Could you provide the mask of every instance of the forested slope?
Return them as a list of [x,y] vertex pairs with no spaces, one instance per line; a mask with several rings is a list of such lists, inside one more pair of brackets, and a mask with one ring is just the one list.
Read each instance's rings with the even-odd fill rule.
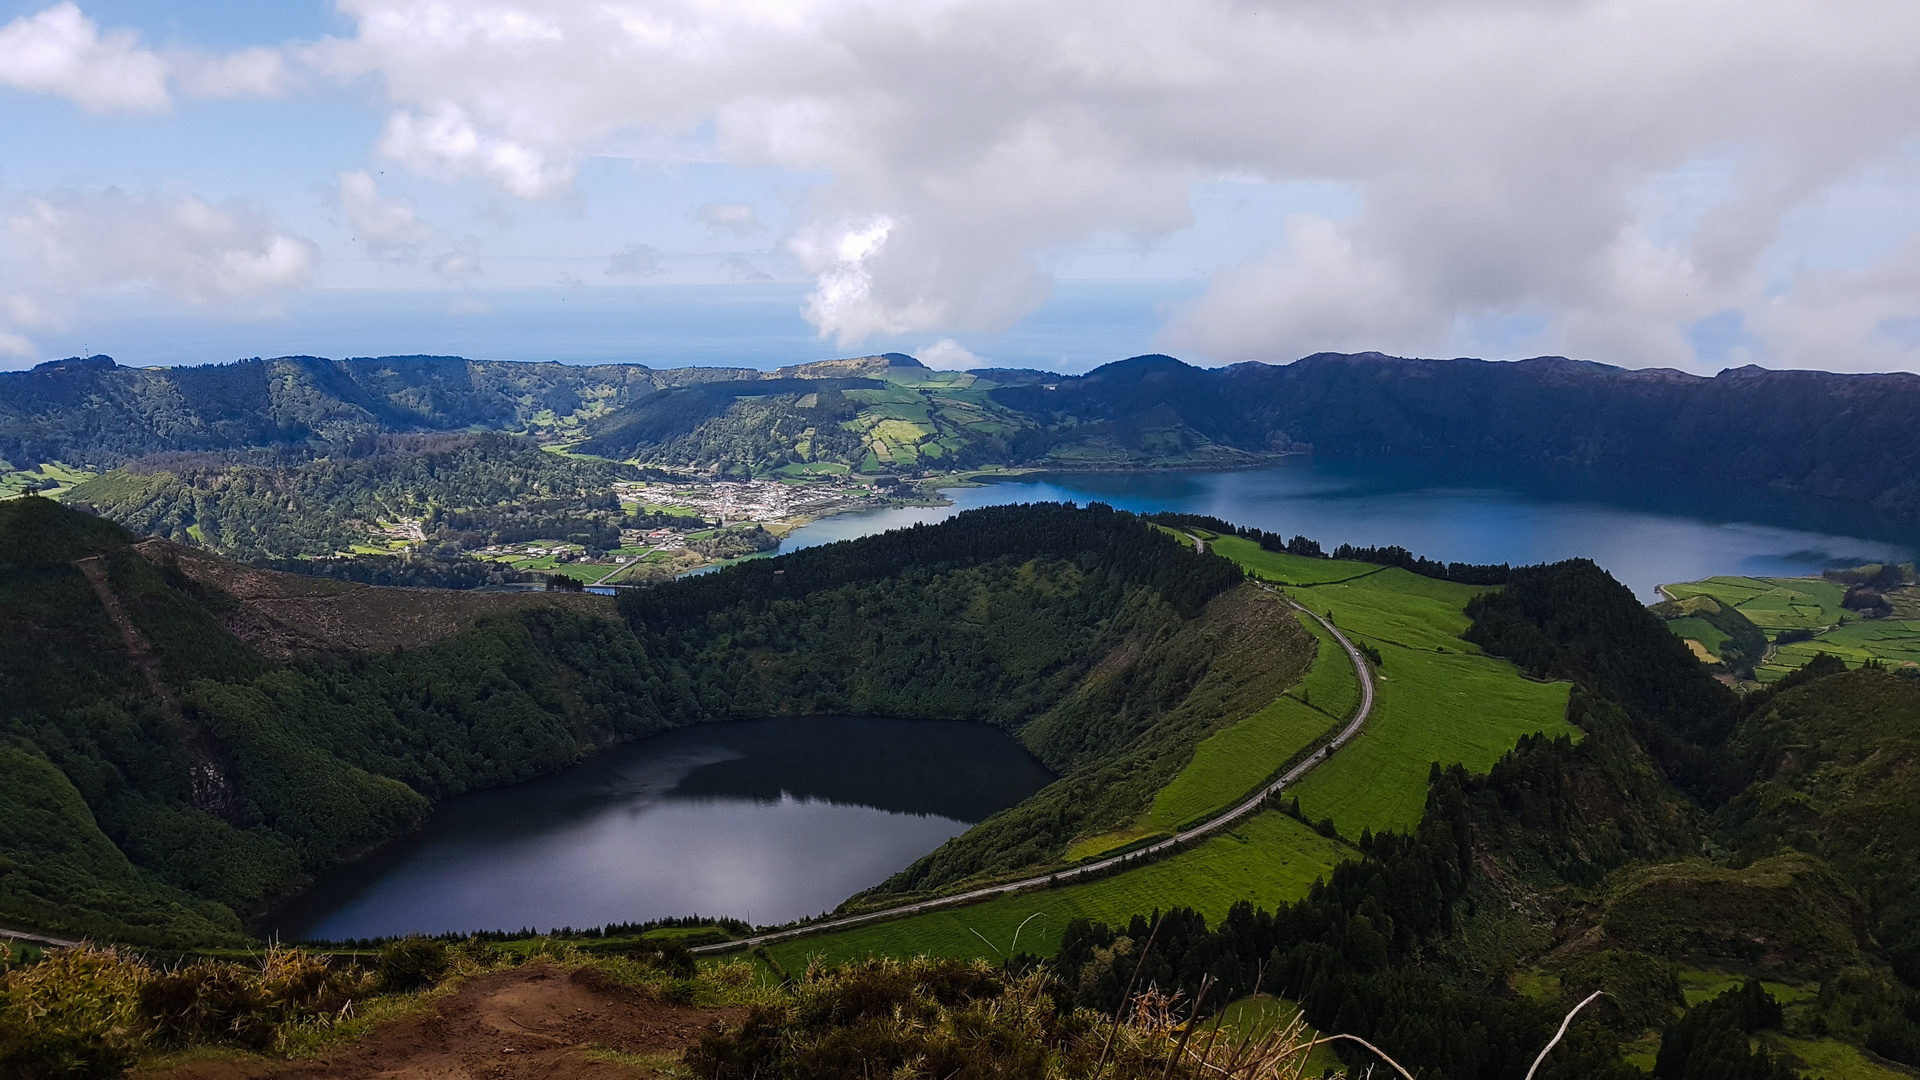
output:
[[[1143,913],[1128,926],[1071,926],[1052,965],[1084,1004],[1115,1008],[1143,948],[1140,979],[1194,996],[1209,976],[1221,1001],[1261,986],[1298,1000],[1313,1026],[1363,1036],[1424,1077],[1521,1078],[1568,1008],[1596,989],[1610,995],[1580,1016],[1539,1077],[1638,1077],[1622,1055],[1639,1051],[1661,1080],[1783,1080],[1800,1075],[1795,1054],[1860,1063],[1861,1075],[1882,1075],[1860,1053],[1920,1066],[1920,984],[1914,827],[1920,811],[1912,770],[1920,740],[1920,680],[1820,661],[1744,701],[1726,689],[1625,589],[1588,561],[1514,569],[1508,586],[1476,603],[1469,638],[1534,670],[1575,681],[1569,713],[1581,740],[1529,738],[1482,776],[1434,762],[1424,819],[1408,834],[1362,835],[1363,858],[1341,866],[1303,901],[1270,914],[1243,905],[1214,928],[1190,912]],[[1682,995],[1681,977],[1735,988],[1719,997]],[[1358,1068],[1375,1059],[1356,1049],[1342,1054]]]
[[241,559],[329,556],[366,542],[370,529],[384,522],[414,521],[428,550],[458,552],[494,544],[558,538],[602,550],[618,547],[625,516],[610,485],[639,475],[631,466],[565,457],[543,451],[526,439],[494,434],[364,437],[316,458],[290,452],[250,455],[223,453],[159,455],[78,485],[65,500],[140,533],[192,544]]
[[0,633],[10,646],[0,658],[0,726],[11,797],[25,801],[0,852],[0,916],[52,929],[145,941],[207,940],[240,932],[236,917],[361,847],[413,827],[433,798],[546,772],[575,760],[584,746],[661,729],[675,708],[665,687],[648,684],[623,626],[547,606],[482,618],[474,629],[417,650],[269,659],[221,626],[235,598],[188,575],[160,549],[138,549],[120,528],[35,497],[0,503]]
[[1693,486],[1735,491],[1799,493],[1911,520],[1920,516],[1920,445],[1909,421],[1920,407],[1920,375],[1735,369],[1707,378],[1664,369],[1635,370],[1553,356],[1512,362],[1410,359],[1374,354],[1325,353],[1282,365],[1247,363],[1203,371],[1166,356],[1135,357],[1076,376],[993,390],[994,399],[1068,438],[1075,424],[1116,423],[1149,408],[1167,409],[1203,438],[1243,451],[1309,446],[1320,456],[1459,462],[1587,477],[1637,477]]
[[[1000,835],[919,882],[922,887],[1053,857],[1080,831],[1145,805],[1153,780],[1227,715],[1194,693],[1265,703],[1306,664],[1312,639],[1242,584],[1237,570],[1122,512],[1061,506],[1005,507],[666,584],[630,598],[622,621],[535,596],[476,606],[467,594],[448,594],[451,632],[381,635],[381,620],[410,618],[435,595],[294,579],[308,587],[281,596],[271,575],[135,537],[113,524],[34,497],[0,503],[0,635],[19,644],[0,656],[0,757],[9,812],[0,831],[0,919],[147,943],[235,940],[247,915],[310,875],[415,825],[438,799],[559,769],[598,745],[711,719],[836,711],[983,720],[1023,733],[1043,759],[1072,775],[1116,761],[1129,778],[1094,799],[1049,803],[1017,837]],[[360,629],[293,634],[284,623],[327,613]],[[283,626],[273,631],[262,612],[279,603]],[[1262,648],[1224,646],[1264,634]]]

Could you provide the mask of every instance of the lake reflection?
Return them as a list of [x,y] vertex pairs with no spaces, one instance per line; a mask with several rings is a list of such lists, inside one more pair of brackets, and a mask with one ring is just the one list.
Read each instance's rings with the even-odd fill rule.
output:
[[1205,514],[1287,535],[1305,534],[1330,549],[1339,544],[1398,545],[1442,561],[1524,564],[1590,557],[1650,602],[1659,599],[1655,586],[1723,574],[1792,575],[1816,573],[1827,565],[1914,558],[1914,528],[1817,500],[1791,500],[1653,483],[1644,479],[1551,474],[1297,456],[1257,469],[1211,472],[1104,473],[1033,475],[947,491],[952,507],[906,508],[831,517],[797,530],[782,543],[781,552],[944,518],[969,507],[1039,501],[1102,502],[1136,512],[1171,510]]
[[990,814],[1025,799],[1053,776],[1006,734],[979,723],[859,717],[806,717],[704,724],[605,751],[560,774],[445,801],[424,831],[326,876],[312,892],[268,920],[263,930],[287,940],[350,938],[425,932],[588,926],[697,913],[776,923],[830,909],[855,892],[872,886]]

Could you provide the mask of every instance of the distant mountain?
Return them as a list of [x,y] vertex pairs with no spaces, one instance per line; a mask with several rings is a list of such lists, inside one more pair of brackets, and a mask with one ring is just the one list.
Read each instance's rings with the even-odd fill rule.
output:
[[687,368],[663,373],[638,365],[574,365],[467,360],[459,357],[409,356],[337,360],[300,356],[183,368],[127,368],[104,356],[47,362],[25,372],[0,373],[0,456],[19,466],[56,460],[98,469],[157,452],[231,449],[322,440],[339,442],[363,435],[481,428],[554,434],[664,388],[695,382],[760,377],[751,369]]
[[746,369],[543,364],[423,357],[330,360],[300,356],[181,369],[130,369],[102,357],[58,361],[0,376],[0,455],[18,467],[54,461],[105,469],[155,452],[341,442],[365,435],[481,428],[519,432],[606,456],[758,474],[795,462],[837,462],[867,472],[1000,464],[1080,468],[1243,465],[1271,453],[1310,449],[1324,456],[1467,462],[1608,476],[1650,477],[1704,488],[1803,494],[1915,521],[1920,513],[1920,376],[1732,369],[1710,378],[1663,369],[1631,370],[1555,356],[1500,363],[1327,353],[1284,365],[1253,363],[1203,370],[1159,354],[1130,358],[1079,376],[1001,369],[936,373],[903,353],[828,361],[763,372]]
[[1667,369],[1631,370],[1554,356],[1509,362],[1407,359],[1365,354],[1318,354],[1281,367],[1250,362],[1216,370],[1197,369],[1166,356],[1144,356],[1110,364],[1079,377],[995,389],[992,399],[1053,430],[1088,423],[1126,424],[1160,408],[1215,444],[1249,451],[1309,447],[1322,456],[1414,459],[1527,466],[1796,493],[1856,504],[1911,521],[1920,513],[1920,375],[1732,369],[1707,379]]

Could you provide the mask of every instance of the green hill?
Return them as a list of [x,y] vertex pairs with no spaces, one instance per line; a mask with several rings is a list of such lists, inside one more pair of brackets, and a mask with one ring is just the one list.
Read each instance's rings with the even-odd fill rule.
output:
[[935,525],[809,550],[771,562],[748,563],[626,597],[619,614],[601,598],[381,589],[264,572],[152,540],[39,497],[0,502],[0,630],[17,645],[0,658],[0,743],[10,812],[0,834],[0,919],[121,940],[176,944],[236,941],[243,918],[330,865],[415,826],[435,800],[556,770],[603,744],[721,717],[846,712],[975,719],[1012,729],[1064,779],[931,857],[889,888],[929,890],[1057,859],[1074,840],[1136,816],[1207,735],[1274,700],[1308,665],[1315,642],[1276,600],[1242,583],[1237,569],[1123,513],[1057,506],[987,508]]

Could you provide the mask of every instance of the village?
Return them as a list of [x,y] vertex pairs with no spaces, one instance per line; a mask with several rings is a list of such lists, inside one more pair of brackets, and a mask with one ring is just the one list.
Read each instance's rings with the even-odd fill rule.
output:
[[480,558],[505,564],[522,571],[563,576],[588,588],[636,585],[669,578],[708,566],[775,550],[786,533],[822,516],[890,504],[882,486],[844,474],[788,480],[711,481],[695,477],[617,482],[614,492],[636,526],[619,530],[619,547],[603,551],[550,539],[491,545],[471,553]]

